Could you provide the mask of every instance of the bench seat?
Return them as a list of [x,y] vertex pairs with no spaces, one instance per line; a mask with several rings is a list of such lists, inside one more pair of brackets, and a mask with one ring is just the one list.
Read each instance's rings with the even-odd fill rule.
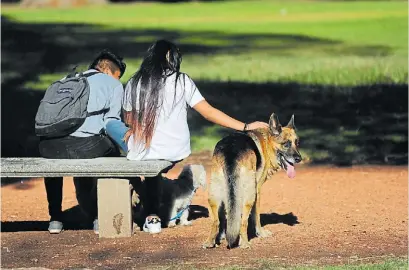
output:
[[86,159],[56,159],[34,158],[1,158],[1,177],[9,178],[48,177],[62,177],[66,176],[81,177],[94,177],[98,178],[97,194],[98,198],[99,237],[111,238],[124,237],[130,237],[133,233],[133,224],[131,210],[131,197],[128,177],[142,176],[147,177],[157,176],[159,173],[172,164],[171,162],[162,160],[138,161],[130,161],[123,157],[102,157],[104,158]]
[[121,177],[150,176],[156,176],[162,170],[171,165],[169,161],[160,160],[140,161],[132,161],[128,160],[124,157],[102,157],[104,158],[86,159],[56,159],[34,158],[1,158],[1,177],[60,177],[67,176],[82,177]]

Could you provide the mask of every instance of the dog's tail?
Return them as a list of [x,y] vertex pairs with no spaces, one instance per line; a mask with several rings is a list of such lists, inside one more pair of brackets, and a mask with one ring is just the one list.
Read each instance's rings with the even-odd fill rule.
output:
[[226,238],[229,248],[233,248],[239,244],[240,229],[241,225],[242,205],[242,200],[243,196],[242,195],[243,189],[239,187],[237,182],[238,178],[238,174],[235,172],[226,172],[226,177],[228,180],[228,184],[227,188],[228,194],[227,193],[228,198],[226,208],[227,215]]
[[183,169],[178,178],[181,181],[185,181],[189,180],[189,185],[191,182],[194,187],[195,188],[199,188],[200,186],[204,188],[206,187],[206,171],[203,165],[191,164],[193,165],[184,165]]

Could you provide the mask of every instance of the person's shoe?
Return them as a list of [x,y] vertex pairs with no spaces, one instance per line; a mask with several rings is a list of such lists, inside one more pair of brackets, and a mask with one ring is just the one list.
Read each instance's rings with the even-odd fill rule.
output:
[[148,232],[152,234],[160,233],[161,231],[161,221],[159,217],[157,216],[148,216],[145,221],[144,225],[143,226],[143,231]]
[[59,221],[50,221],[49,225],[48,230],[51,234],[58,234],[62,232],[63,230],[63,223]]
[[99,228],[98,219],[95,219],[93,222],[93,229],[95,234],[99,234]]

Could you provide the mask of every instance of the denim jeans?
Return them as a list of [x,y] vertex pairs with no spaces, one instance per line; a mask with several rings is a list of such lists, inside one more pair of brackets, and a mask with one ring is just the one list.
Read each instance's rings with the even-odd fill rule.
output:
[[105,130],[108,136],[117,144],[121,151],[122,151],[126,154],[128,153],[128,149],[127,144],[123,139],[126,133],[129,129],[122,121],[115,120],[111,120],[106,124],[106,128]]
[[[46,139],[41,139],[39,146],[39,150],[42,157],[56,159],[88,159],[107,156],[118,156],[119,154],[111,140],[107,136],[99,135],[88,137],[77,137],[69,136],[60,138]],[[96,178],[79,177],[74,179],[74,183],[76,190],[77,199],[82,208],[88,215],[91,220],[97,218],[97,199]],[[62,221],[63,177],[45,177],[45,185],[48,203],[49,213],[51,220]]]

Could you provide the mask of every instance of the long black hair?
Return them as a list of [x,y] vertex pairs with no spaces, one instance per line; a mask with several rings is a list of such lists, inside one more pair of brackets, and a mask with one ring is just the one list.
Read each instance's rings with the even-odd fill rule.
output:
[[[177,46],[171,42],[166,40],[158,40],[150,46],[144,58],[139,70],[134,74],[130,80],[131,84],[131,98],[132,110],[129,116],[126,120],[132,131],[135,141],[144,141],[146,149],[150,145],[158,115],[161,105],[166,78],[176,73],[175,88],[175,98],[176,96],[176,86],[180,73],[180,67],[182,60],[182,56]],[[140,86],[139,96],[137,91],[138,83]]]

